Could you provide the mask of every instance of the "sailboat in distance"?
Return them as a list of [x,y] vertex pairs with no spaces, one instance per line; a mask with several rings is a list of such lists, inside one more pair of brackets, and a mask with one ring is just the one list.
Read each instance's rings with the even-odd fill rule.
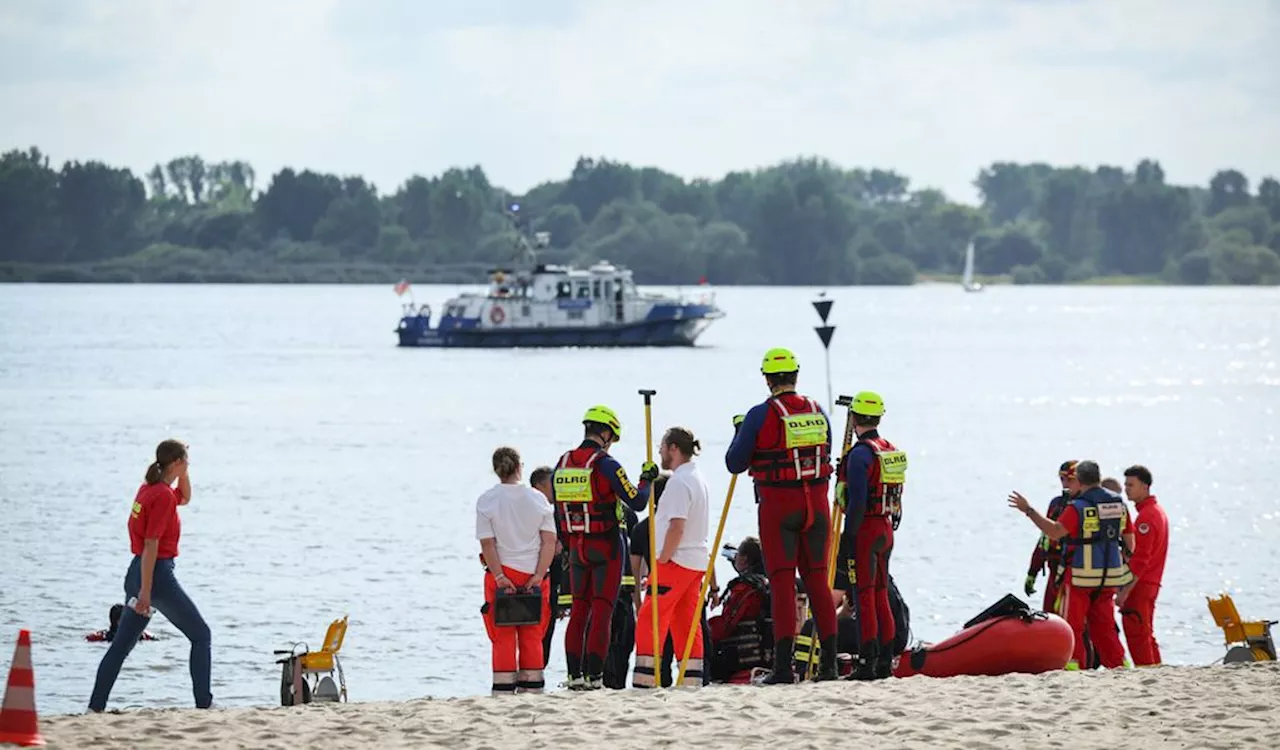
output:
[[975,248],[974,244],[971,240],[966,249],[966,253],[962,279],[962,286],[966,292],[979,292],[983,290],[983,285],[974,281],[974,264]]

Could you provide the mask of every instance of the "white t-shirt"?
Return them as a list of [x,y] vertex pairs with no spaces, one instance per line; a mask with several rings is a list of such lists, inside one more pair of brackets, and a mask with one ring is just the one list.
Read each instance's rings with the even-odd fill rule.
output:
[[658,554],[662,553],[667,533],[672,519],[685,519],[684,532],[679,546],[672,556],[672,562],[687,569],[705,571],[708,560],[707,540],[709,528],[709,490],[695,462],[690,461],[678,467],[669,479],[655,513],[656,521],[655,533]]
[[553,508],[542,493],[522,484],[499,484],[484,492],[477,501],[476,536],[478,540],[495,538],[500,564],[528,574],[535,574],[541,546],[541,532],[554,532]]

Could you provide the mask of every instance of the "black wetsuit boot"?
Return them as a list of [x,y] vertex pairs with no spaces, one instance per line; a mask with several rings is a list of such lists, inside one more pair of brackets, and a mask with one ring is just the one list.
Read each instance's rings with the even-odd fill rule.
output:
[[838,653],[837,640],[836,636],[830,636],[821,640],[819,653],[820,663],[818,671],[815,677],[815,681],[829,681],[838,679],[837,663]]
[[581,689],[583,682],[583,668],[581,656],[568,653],[566,653],[567,674],[569,690],[577,690]]
[[879,652],[875,663],[874,674],[874,678],[878,680],[888,678],[892,676],[893,653],[893,643],[882,643],[879,647]]
[[878,643],[871,642],[862,644],[859,650],[858,662],[852,676],[853,680],[871,680],[875,679],[875,669],[879,653]]
[[774,658],[774,668],[772,673],[764,680],[764,684],[785,684],[789,685],[795,683],[795,676],[793,670],[793,656],[794,638],[783,638],[775,641]]
[[600,656],[593,654],[587,654],[585,660],[584,679],[584,683],[581,689],[586,690],[597,690],[603,688],[604,661]]

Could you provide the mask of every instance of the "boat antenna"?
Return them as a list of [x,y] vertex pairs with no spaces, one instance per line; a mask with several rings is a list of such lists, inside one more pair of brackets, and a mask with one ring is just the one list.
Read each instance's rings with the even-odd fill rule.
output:
[[530,224],[527,218],[519,212],[521,208],[519,203],[513,202],[505,214],[516,230],[513,242],[513,257],[516,262],[528,263],[531,267],[537,263],[537,252],[534,245],[539,248],[548,246],[550,234],[546,232],[537,232],[534,236],[535,243],[530,242],[528,229]]

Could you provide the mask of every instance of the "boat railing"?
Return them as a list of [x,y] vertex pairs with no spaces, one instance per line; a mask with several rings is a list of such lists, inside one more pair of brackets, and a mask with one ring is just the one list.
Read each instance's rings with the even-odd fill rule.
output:
[[695,289],[698,291],[687,291],[682,287],[677,287],[676,295],[680,302],[686,304],[694,304],[710,306],[714,306],[716,298],[715,291],[705,285],[700,285]]

